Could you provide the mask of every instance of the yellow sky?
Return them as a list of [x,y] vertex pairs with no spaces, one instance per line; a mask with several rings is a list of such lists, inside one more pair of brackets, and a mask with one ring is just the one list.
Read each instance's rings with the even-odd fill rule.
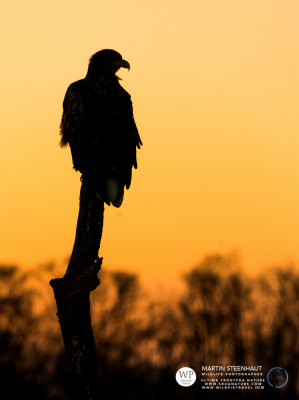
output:
[[122,84],[132,95],[135,117],[144,145],[138,155],[139,169],[134,172],[132,187],[126,194],[124,204],[120,209],[106,208],[101,254],[107,268],[124,268],[141,272],[144,276],[169,280],[196,263],[208,252],[239,250],[246,269],[256,269],[269,264],[299,261],[299,164],[298,159],[299,51],[299,3],[295,0],[258,0],[126,1],[58,1],[44,2],[31,0],[6,3],[1,9],[1,135],[0,158],[1,180],[0,215],[0,261],[18,263],[27,266],[50,259],[61,260],[69,254],[73,243],[78,207],[80,176],[72,170],[70,151],[58,148],[58,133],[64,94],[69,83],[85,76],[89,56],[102,48],[115,48],[131,63],[131,71],[121,70]]

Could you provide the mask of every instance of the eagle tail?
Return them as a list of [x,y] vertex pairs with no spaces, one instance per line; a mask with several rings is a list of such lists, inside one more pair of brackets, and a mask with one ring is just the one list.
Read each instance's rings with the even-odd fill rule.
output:
[[109,200],[112,204],[113,206],[119,208],[121,205],[123,201],[124,195],[124,186],[120,181],[119,179],[107,178],[106,179],[105,183],[107,196]]

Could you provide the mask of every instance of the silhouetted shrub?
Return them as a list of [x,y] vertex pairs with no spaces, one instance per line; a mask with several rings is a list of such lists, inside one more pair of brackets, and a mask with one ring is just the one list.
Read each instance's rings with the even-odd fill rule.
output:
[[[134,399],[223,399],[264,398],[265,392],[248,393],[235,391],[203,393],[198,382],[188,388],[181,388],[175,381],[175,372],[180,366],[187,365],[199,372],[202,365],[264,365],[264,371],[278,365],[286,368],[290,377],[288,385],[279,391],[267,387],[272,399],[290,399],[299,396],[298,379],[299,290],[299,275],[292,267],[277,268],[251,279],[242,272],[237,259],[232,256],[210,255],[184,276],[186,290],[182,296],[171,302],[163,302],[159,299],[151,299],[144,294],[136,275],[122,272],[112,273],[101,273],[101,285],[92,295],[92,318],[98,355],[99,377],[103,399],[119,397]],[[47,281],[53,276],[53,265],[47,265],[26,273],[14,266],[1,266],[0,272],[0,398],[7,399],[26,397],[33,399],[68,399],[67,369],[53,295]]]

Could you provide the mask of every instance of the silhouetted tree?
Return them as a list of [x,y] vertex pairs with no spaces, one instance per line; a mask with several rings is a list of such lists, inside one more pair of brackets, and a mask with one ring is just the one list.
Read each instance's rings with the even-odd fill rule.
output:
[[[237,260],[229,256],[213,255],[206,258],[185,276],[186,288],[184,294],[170,302],[147,296],[140,285],[136,275],[120,272],[102,273],[102,290],[92,294],[94,305],[92,316],[98,361],[100,365],[101,399],[108,399],[116,397],[153,400],[169,398],[174,400],[183,399],[263,399],[267,395],[276,400],[297,398],[299,394],[298,375],[299,291],[299,273],[290,267],[280,267],[251,278],[242,273]],[[1,266],[0,274],[0,398],[19,398],[68,400],[72,381],[66,385],[66,361],[62,342],[53,311],[55,307],[47,282],[49,274],[53,274],[46,265],[24,273],[14,266]],[[265,372],[274,366],[284,366],[289,374],[289,382],[285,388],[276,390],[265,384],[265,390],[260,392],[235,391],[203,393],[198,381],[190,388],[181,388],[175,381],[174,377],[177,369],[183,365],[189,365],[199,373],[202,364],[214,365],[240,364],[263,365]]]

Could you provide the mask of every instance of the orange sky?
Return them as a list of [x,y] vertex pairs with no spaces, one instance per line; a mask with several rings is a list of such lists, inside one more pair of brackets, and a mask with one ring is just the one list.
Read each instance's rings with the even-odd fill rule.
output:
[[299,51],[299,3],[295,0],[253,0],[157,1],[145,2],[134,0],[108,2],[92,1],[53,1],[46,3],[34,0],[7,3],[2,6],[0,30],[2,40],[1,75],[1,134],[0,261],[17,263],[27,266],[51,259],[61,260],[69,254],[73,243],[78,207],[80,175],[72,170],[70,151],[58,148],[58,133],[64,94],[69,83],[85,76],[89,56],[102,48],[115,48],[131,63],[131,71],[121,70],[122,84],[132,95],[135,117],[144,145],[138,155],[139,169],[134,173],[132,187],[125,195],[125,201],[120,209],[106,208],[101,254],[107,268],[124,268],[141,272],[146,279],[172,280],[181,272],[194,265],[209,252],[239,250],[244,266],[249,270],[272,264],[299,260],[299,164],[298,159]]

